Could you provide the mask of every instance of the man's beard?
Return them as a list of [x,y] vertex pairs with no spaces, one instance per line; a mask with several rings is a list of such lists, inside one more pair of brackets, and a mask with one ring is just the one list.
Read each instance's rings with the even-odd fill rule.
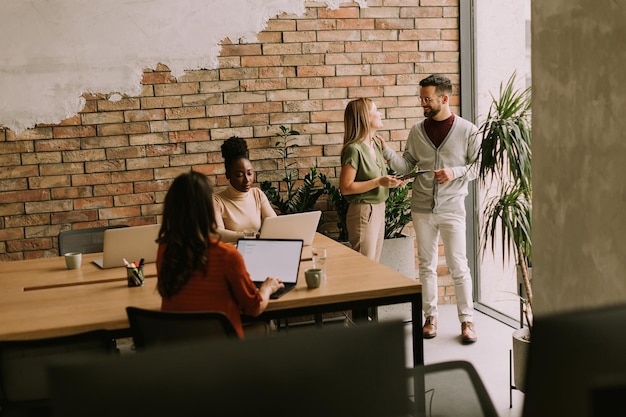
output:
[[435,109],[431,107],[429,108],[431,109],[424,108],[424,116],[427,118],[434,118],[440,111],[440,109]]

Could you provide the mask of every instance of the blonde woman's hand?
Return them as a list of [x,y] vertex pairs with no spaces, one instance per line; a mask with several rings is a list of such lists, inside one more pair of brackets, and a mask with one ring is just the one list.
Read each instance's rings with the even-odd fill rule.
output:
[[394,176],[388,175],[386,176],[380,177],[380,185],[384,187],[391,188],[396,188],[401,187],[407,184],[409,180],[401,180]]

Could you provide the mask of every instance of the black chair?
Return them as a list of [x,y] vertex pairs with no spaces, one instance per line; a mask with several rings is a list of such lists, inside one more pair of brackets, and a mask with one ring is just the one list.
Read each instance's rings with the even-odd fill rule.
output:
[[113,225],[111,226],[107,226],[92,228],[69,230],[60,232],[59,237],[59,254],[62,255],[69,252],[94,253],[101,252],[103,251],[103,236],[105,230],[114,228],[129,227],[126,225]]
[[436,416],[475,417],[479,416],[490,417],[498,417],[495,407],[479,375],[471,363],[464,361],[449,361],[439,363],[417,366],[410,370],[410,379],[413,383],[414,402],[415,406],[413,416]]
[[50,394],[47,373],[49,365],[62,364],[87,361],[112,355],[116,352],[114,341],[106,330],[96,330],[72,335],[29,340],[0,341],[0,404],[2,416],[45,416],[49,414],[49,406]]
[[135,307],[127,307],[126,310],[134,345],[137,350],[148,349],[193,341],[205,341],[211,339],[238,339],[237,334],[229,319],[224,313],[212,311],[194,312],[171,312],[143,309]]
[[408,412],[404,325],[400,320],[345,328],[328,326],[323,329],[307,328],[285,334],[239,342],[215,340],[151,350],[101,361],[54,367],[50,372],[53,417],[124,417],[221,416],[238,417],[261,416],[284,417],[343,417],[348,416],[371,417],[406,417]]
[[609,417],[626,415],[626,407],[623,402],[626,397],[626,334],[623,330],[626,326],[626,303],[620,303],[602,306],[589,306],[543,314],[535,317],[527,359],[522,417],[545,416],[557,416],[580,417],[596,416]]

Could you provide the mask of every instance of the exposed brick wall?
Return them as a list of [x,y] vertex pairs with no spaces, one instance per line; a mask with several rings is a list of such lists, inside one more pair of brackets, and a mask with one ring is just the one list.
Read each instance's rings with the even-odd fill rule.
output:
[[[459,88],[458,0],[373,0],[363,10],[355,3],[345,3],[336,11],[311,1],[304,16],[283,15],[271,20],[254,44],[237,44],[224,39],[218,69],[190,71],[176,81],[164,64],[144,72],[140,97],[99,94],[85,94],[86,104],[81,113],[56,125],[39,125],[16,136],[12,131],[0,129],[0,261],[58,256],[58,235],[62,230],[119,224],[138,225],[159,222],[163,198],[173,178],[190,168],[207,174],[218,188],[227,185],[219,145],[233,134],[247,139],[258,181],[269,180],[277,184],[283,176],[282,163],[273,146],[280,124],[301,132],[292,159],[302,178],[312,165],[332,179],[338,177],[343,130],[343,111],[349,99],[365,96],[373,99],[383,114],[385,128],[379,132],[395,150],[402,150],[410,127],[423,117],[417,97],[419,80],[432,73],[446,73]],[[324,228],[332,234],[334,225],[333,212],[327,212]],[[328,210],[326,201],[320,200],[319,209]],[[459,103],[456,96],[452,98],[453,108]]]

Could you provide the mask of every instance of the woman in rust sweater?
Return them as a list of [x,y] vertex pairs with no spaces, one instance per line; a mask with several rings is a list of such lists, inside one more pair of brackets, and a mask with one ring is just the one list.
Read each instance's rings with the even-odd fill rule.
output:
[[213,208],[212,188],[205,175],[192,171],[180,175],[175,179],[165,197],[162,224],[158,238],[157,272],[158,278],[157,287],[162,299],[162,311],[220,311],[226,313],[241,339],[244,335],[240,315],[259,316],[267,306],[271,294],[284,286],[279,279],[269,276],[258,290],[248,274],[242,257],[234,246],[226,244],[216,238],[215,214]]

